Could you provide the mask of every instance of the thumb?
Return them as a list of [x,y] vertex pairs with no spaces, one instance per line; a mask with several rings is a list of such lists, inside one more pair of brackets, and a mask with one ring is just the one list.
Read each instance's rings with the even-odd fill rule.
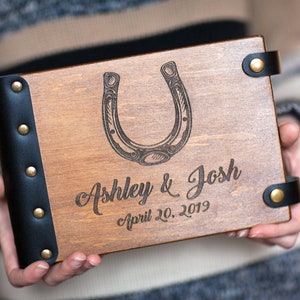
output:
[[292,147],[297,141],[300,136],[300,130],[299,126],[295,123],[291,123],[293,122],[289,123],[285,123],[280,125],[279,127],[279,131],[281,140],[281,144],[284,149]]

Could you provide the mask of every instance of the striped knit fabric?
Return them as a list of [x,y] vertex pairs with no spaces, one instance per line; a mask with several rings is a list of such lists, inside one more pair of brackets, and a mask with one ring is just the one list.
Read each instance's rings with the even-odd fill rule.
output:
[[32,25],[34,25],[42,21],[49,21],[64,17],[73,16],[91,15],[98,13],[105,13],[124,10],[160,1],[161,0],[84,0],[86,1],[76,0],[63,1],[57,0],[50,0],[46,1],[40,0],[34,0],[30,1],[24,0],[0,0],[0,37],[5,34]]

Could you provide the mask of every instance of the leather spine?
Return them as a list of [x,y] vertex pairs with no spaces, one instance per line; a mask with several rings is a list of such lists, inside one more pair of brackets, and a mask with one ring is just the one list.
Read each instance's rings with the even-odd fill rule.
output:
[[[7,198],[11,220],[20,267],[23,268],[35,261],[44,260],[50,264],[54,263],[58,253],[56,239],[46,184],[41,156],[35,124],[30,92],[28,84],[22,77],[15,75],[0,77],[0,151],[2,170],[5,187],[5,193]],[[36,209],[42,210],[42,215],[37,215],[34,213]],[[20,125],[28,129],[28,132],[20,130]],[[43,254],[43,250],[47,250],[48,255]],[[30,166],[32,173],[26,171]]]

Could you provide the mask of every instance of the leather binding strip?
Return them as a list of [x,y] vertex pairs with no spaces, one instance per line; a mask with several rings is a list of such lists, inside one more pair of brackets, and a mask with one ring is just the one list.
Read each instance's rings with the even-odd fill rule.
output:
[[279,55],[279,51],[271,51],[269,52],[253,53],[246,56],[243,61],[242,66],[244,72],[248,75],[252,77],[259,77],[275,75],[280,73],[281,71]]
[[0,111],[0,132],[2,140],[1,147],[1,160],[3,176],[12,223],[18,257],[20,266],[24,267],[33,262],[39,260],[43,260],[51,264],[55,262],[58,252],[45,179],[36,130],[29,87],[24,79],[16,75],[0,77],[1,110]]
[[286,182],[272,185],[267,188],[266,189],[263,194],[263,198],[266,205],[273,208],[277,208],[287,206],[289,206],[300,202],[300,197],[299,178],[297,177],[287,177]]

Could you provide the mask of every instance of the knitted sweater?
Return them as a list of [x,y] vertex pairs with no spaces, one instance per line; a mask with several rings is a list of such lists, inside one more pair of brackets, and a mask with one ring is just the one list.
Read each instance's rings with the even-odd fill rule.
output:
[[[87,0],[72,0],[68,1],[50,0],[35,0],[31,1],[17,0],[1,0],[0,5],[0,74],[35,71],[129,55],[162,50],[224,39],[242,37],[245,33],[245,21],[250,19],[246,0],[231,0],[227,1],[209,0],[161,0],[102,0],[97,1]],[[244,239],[229,239],[224,235],[179,242],[107,255],[100,266],[84,275],[72,279],[55,288],[45,287],[43,283],[20,290],[12,287],[7,282],[2,259],[0,259],[0,299],[87,299],[139,291],[204,277],[220,273],[252,263],[280,253],[282,250],[277,247],[270,248]]]

